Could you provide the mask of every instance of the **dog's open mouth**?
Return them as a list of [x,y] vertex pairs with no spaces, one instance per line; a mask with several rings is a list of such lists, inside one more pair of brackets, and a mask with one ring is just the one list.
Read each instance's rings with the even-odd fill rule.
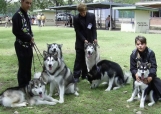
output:
[[39,96],[42,97],[42,92],[41,93],[40,91]]
[[145,79],[144,78],[144,74],[142,72],[141,76],[141,80]]
[[49,65],[49,70],[52,70],[52,65]]
[[88,52],[87,56],[89,59],[92,55],[92,53],[90,52]]

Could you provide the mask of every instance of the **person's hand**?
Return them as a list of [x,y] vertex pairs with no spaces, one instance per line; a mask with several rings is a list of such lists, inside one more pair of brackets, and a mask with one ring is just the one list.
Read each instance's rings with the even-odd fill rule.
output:
[[31,40],[31,44],[34,45],[35,43],[34,42],[34,38],[32,36]]
[[152,77],[147,77],[149,78],[144,78],[143,81],[143,83],[148,84],[152,81]]
[[93,43],[96,44],[97,44],[97,39],[94,39]]
[[85,39],[84,43],[88,43],[87,39],[86,41]]
[[137,73],[135,74],[136,80],[137,81],[138,81],[139,83],[140,79]]

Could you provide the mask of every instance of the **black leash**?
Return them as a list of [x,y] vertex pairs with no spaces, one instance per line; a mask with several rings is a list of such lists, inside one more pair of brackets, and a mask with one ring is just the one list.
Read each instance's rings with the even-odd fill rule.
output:
[[[38,53],[39,51],[39,53],[42,57],[43,59],[43,56],[40,52],[35,43],[33,43],[33,47],[35,51],[39,61],[41,66],[42,66],[43,69],[43,66],[40,60]],[[34,71],[35,73],[35,64],[34,57],[33,55],[33,61]],[[38,51],[37,52],[37,50],[38,50]]]

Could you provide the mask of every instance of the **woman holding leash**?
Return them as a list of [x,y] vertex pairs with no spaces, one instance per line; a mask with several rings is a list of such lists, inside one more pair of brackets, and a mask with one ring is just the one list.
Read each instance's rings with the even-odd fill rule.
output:
[[95,15],[92,13],[87,12],[87,6],[84,4],[82,3],[77,6],[77,11],[78,9],[79,14],[74,17],[74,27],[76,35],[76,40],[75,45],[76,55],[74,67],[74,74],[75,82],[78,82],[79,80],[80,75],[82,75],[82,79],[85,79],[87,75],[87,68],[85,60],[84,43],[89,43],[87,42],[94,43],[92,42],[97,43],[97,37],[96,26]]
[[157,79],[157,73],[156,75],[157,69],[157,64],[155,55],[154,51],[148,48],[147,46],[147,42],[145,37],[143,36],[137,36],[135,39],[135,43],[136,49],[132,51],[132,54],[130,56],[130,70],[132,74],[133,79],[137,81],[140,81],[140,79],[137,73],[137,61],[140,61],[145,63],[146,62],[151,63],[151,66],[149,70],[149,74],[148,78],[144,79],[143,82],[143,83],[148,84],[152,84],[154,88],[153,88],[156,92],[158,95],[159,98],[161,95],[161,81],[158,77]]

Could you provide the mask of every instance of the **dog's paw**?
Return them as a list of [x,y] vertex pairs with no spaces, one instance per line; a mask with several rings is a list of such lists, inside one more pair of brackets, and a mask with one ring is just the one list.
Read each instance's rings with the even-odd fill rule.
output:
[[132,102],[134,100],[131,98],[126,101],[128,102]]
[[54,102],[50,102],[49,105],[56,105],[58,103]]
[[79,96],[79,93],[77,91],[73,94],[76,96]]
[[52,99],[52,102],[57,102],[55,103],[60,102],[56,99]]
[[144,106],[141,102],[140,107],[140,108],[144,108]]
[[64,103],[64,100],[59,100],[58,102],[60,103]]
[[114,87],[113,90],[116,90],[120,88],[121,87]]
[[155,102],[150,102],[152,103],[148,103],[148,106],[151,106],[155,104]]
[[48,96],[52,97],[52,96],[51,92]]
[[111,90],[109,89],[104,90],[107,91],[107,92]]

